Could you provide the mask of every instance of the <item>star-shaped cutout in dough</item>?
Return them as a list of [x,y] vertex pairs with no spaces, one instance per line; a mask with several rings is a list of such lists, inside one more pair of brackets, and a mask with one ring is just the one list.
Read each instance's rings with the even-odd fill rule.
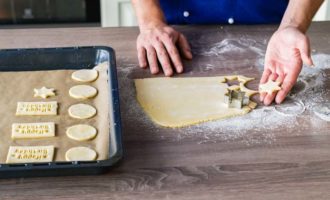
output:
[[53,88],[49,88],[43,87],[39,89],[36,89],[35,87],[34,92],[34,97],[40,97],[45,99],[52,96],[55,96],[55,89]]
[[272,94],[273,92],[281,90],[280,84],[282,83],[276,82],[275,82],[269,79],[267,83],[264,84],[260,84],[259,87],[259,92],[261,93],[265,93]]

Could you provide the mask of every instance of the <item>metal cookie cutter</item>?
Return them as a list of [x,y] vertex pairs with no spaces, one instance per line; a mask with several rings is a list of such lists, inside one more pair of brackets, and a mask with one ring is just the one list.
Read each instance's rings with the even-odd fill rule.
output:
[[248,105],[250,101],[248,96],[245,95],[245,92],[240,91],[240,89],[236,90],[234,90],[228,89],[228,90],[224,97],[224,103],[226,104],[228,108],[236,108],[240,109],[244,106]]

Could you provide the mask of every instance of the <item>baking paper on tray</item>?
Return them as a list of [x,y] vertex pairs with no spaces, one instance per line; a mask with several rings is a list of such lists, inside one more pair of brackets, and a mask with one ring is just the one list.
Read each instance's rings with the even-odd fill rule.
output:
[[[65,154],[68,149],[72,147],[81,146],[89,147],[95,150],[98,154],[97,160],[101,160],[108,159],[109,153],[109,126],[110,122],[109,115],[109,100],[108,71],[109,63],[103,63],[96,67],[99,72],[99,76],[97,80],[91,83],[80,83],[71,79],[71,75],[75,70],[28,71],[20,72],[0,72],[0,159],[0,163],[5,163],[9,146],[39,146],[55,145],[55,152],[54,161],[65,161]],[[56,134],[54,138],[31,139],[11,139],[11,125],[14,123],[32,123],[34,122],[55,122],[56,126]],[[59,106],[57,116],[15,116],[18,101],[57,101]],[[93,126],[97,129],[98,133],[95,139],[83,142],[72,140],[66,136],[66,130],[68,127],[79,123],[88,124]],[[84,103],[92,105],[97,109],[97,115],[90,119],[74,119],[69,116],[68,109],[71,105],[77,103]],[[88,84],[98,89],[98,93],[96,97],[88,100],[79,100],[71,98],[68,92],[71,87],[79,84]],[[56,96],[45,99],[33,97],[34,93],[33,89],[44,87],[51,88],[55,88],[56,92]]]

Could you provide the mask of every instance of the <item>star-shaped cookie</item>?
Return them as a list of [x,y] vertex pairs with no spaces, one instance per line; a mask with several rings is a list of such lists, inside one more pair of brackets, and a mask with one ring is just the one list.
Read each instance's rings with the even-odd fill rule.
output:
[[45,99],[52,96],[55,96],[55,89],[53,88],[49,88],[43,87],[39,89],[36,89],[35,87],[34,92],[34,97],[40,97]]
[[259,92],[261,93],[265,93],[272,94],[273,92],[281,90],[280,84],[282,83],[276,82],[275,82],[269,79],[267,83],[264,84],[260,84],[259,87]]

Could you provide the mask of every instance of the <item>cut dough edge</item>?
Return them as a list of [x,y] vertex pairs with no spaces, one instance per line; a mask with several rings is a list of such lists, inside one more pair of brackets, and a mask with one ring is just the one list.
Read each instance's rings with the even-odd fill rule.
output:
[[72,98],[79,99],[87,99],[92,98],[96,96],[98,92],[96,88],[92,86],[86,85],[78,85],[71,87],[69,90],[69,94]]
[[[17,101],[16,116],[44,116],[51,115],[49,116],[57,115],[58,106],[58,102],[56,101],[35,102],[23,102],[19,101],[18,103]],[[34,107],[38,107],[37,109]],[[28,107],[30,108],[25,108]]]
[[88,104],[84,104],[80,103],[79,104],[75,104],[70,106],[68,110],[69,116],[73,117],[71,118],[82,119],[87,119],[91,118],[95,116],[97,112],[96,108]]
[[67,136],[72,139],[78,141],[87,141],[95,138],[97,134],[97,131],[95,127],[85,124],[79,124],[71,126],[66,130],[66,132]]
[[78,70],[72,73],[71,78],[76,81],[86,83],[95,81],[98,77],[99,73],[96,69],[80,69],[82,70]]
[[[12,126],[12,131],[11,138],[14,139],[31,139],[46,138],[55,137],[56,129],[55,123],[53,122],[39,122],[35,123],[13,123]],[[40,131],[45,131],[42,133],[40,133]],[[25,131],[25,133],[22,133],[22,131]],[[31,127],[29,128],[26,127]]]
[[[45,162],[49,162],[53,161],[54,156],[55,148],[52,144],[48,146],[10,146],[8,152],[7,156],[6,163],[30,163]],[[35,149],[37,156],[30,156],[30,158],[18,158],[18,156],[14,154],[18,154],[24,157],[24,155],[28,154],[31,155],[30,151]],[[45,154],[43,154],[45,150],[47,153],[45,158]],[[41,156],[40,152],[43,152]],[[19,153],[22,152],[24,153]]]
[[65,155],[66,160],[69,161],[91,161],[96,160],[98,155],[96,151],[95,150],[88,147],[78,146],[80,147],[75,147],[68,149]]
[[259,85],[259,92],[262,93],[272,94],[273,92],[278,91],[282,89],[280,86],[281,83],[280,83],[276,81],[272,81],[270,78],[266,83]]

